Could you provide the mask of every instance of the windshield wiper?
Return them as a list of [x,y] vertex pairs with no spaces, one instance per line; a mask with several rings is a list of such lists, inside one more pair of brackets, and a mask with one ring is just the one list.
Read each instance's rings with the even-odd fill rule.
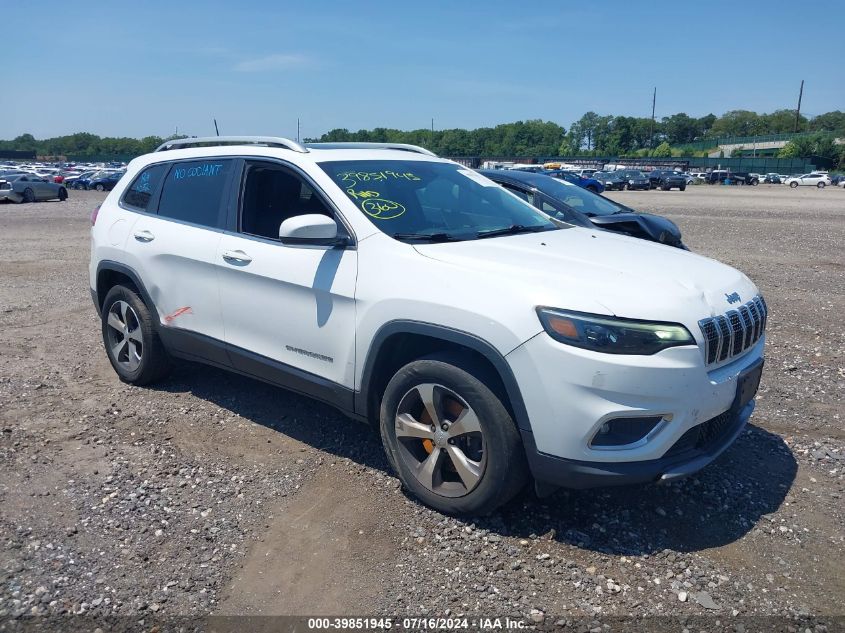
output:
[[434,233],[430,234],[422,233],[395,233],[391,235],[394,239],[403,240],[416,240],[434,242],[439,242],[454,241],[458,239],[452,234],[440,232],[441,233]]
[[530,226],[526,226],[519,224],[515,224],[508,227],[477,232],[477,238],[480,239],[503,235],[523,233],[532,233],[546,230],[548,227],[542,225]]

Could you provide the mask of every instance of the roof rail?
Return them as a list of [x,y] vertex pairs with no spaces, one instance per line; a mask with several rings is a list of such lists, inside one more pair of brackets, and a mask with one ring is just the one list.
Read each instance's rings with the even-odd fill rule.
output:
[[296,142],[282,137],[260,136],[214,136],[210,137],[193,137],[169,140],[160,145],[155,151],[164,151],[172,149],[180,149],[200,145],[209,145],[214,146],[235,144],[240,145],[259,145],[289,149],[297,152],[304,153],[308,151],[304,146]]
[[436,157],[436,154],[424,148],[414,145],[398,143],[356,142],[319,142],[317,143],[307,143],[304,147],[315,149],[389,149],[412,152],[426,155]]

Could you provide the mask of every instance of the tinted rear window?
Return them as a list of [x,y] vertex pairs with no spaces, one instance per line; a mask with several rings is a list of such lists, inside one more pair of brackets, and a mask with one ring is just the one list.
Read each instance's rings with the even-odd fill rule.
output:
[[223,192],[232,166],[232,160],[208,159],[200,161],[174,163],[166,177],[163,187],[158,210],[160,216],[206,226],[218,226],[220,222],[220,212]]
[[149,210],[150,201],[154,193],[158,188],[162,178],[166,172],[169,165],[163,164],[148,166],[140,173],[126,191],[123,197],[123,203],[134,208],[142,210]]

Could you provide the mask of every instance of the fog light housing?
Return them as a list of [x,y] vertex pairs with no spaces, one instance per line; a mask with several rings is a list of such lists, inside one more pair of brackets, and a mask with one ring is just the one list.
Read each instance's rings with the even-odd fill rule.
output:
[[664,416],[650,416],[648,417],[616,418],[603,423],[596,432],[589,445],[593,448],[606,449],[630,447],[646,439],[664,420]]

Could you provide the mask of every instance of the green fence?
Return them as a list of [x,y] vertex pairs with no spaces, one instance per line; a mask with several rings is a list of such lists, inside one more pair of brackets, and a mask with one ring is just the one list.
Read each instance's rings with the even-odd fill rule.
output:
[[745,172],[765,174],[772,173],[795,175],[806,173],[822,167],[818,158],[796,158],[790,159],[778,158],[754,157],[726,158],[688,158],[690,169],[696,171],[705,171],[709,169],[726,169],[736,172]]

